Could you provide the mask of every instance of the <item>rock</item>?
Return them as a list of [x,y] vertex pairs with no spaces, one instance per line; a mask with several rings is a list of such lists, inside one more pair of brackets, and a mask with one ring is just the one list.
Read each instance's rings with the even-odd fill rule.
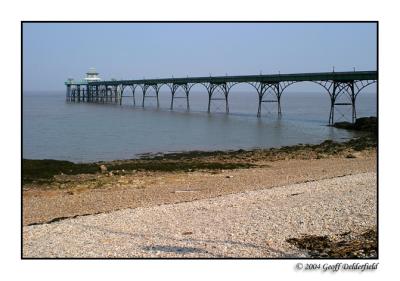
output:
[[108,172],[107,171],[107,167],[104,165],[100,165],[100,169],[102,173]]
[[332,125],[336,128],[351,130],[354,130],[355,128],[354,124],[351,123],[346,121],[342,121],[344,122],[337,122],[333,124],[335,125]]
[[109,176],[113,176],[114,175],[113,172],[109,172],[108,175]]
[[377,132],[377,117],[365,117],[361,118],[358,118],[355,123],[354,126],[356,130],[364,131]]
[[333,126],[337,128],[346,129],[351,130],[366,131],[374,133],[377,133],[377,117],[376,117],[370,116],[372,117],[364,117],[356,119],[355,123],[354,124],[349,122],[336,122]]
[[233,176],[229,175],[227,176],[225,177],[227,178],[233,178]]

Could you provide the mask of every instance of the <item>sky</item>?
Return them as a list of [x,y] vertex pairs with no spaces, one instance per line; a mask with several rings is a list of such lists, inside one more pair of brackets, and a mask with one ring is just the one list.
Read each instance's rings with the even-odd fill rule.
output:
[[102,79],[131,79],[197,76],[239,75],[289,73],[319,72],[340,71],[367,70],[377,70],[376,60],[377,50],[376,36],[377,31],[375,23],[23,23],[23,83],[24,91],[43,91],[64,90],[66,78],[83,79],[87,70],[94,66]]

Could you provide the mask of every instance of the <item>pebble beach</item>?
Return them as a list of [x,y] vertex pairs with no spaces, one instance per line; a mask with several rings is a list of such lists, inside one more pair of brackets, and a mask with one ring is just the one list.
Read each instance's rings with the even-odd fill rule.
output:
[[229,194],[217,197],[185,202],[146,207],[131,208],[98,214],[69,218],[54,222],[23,227],[23,257],[28,258],[46,257],[117,258],[268,258],[308,257],[307,252],[297,248],[285,241],[290,238],[299,237],[304,234],[332,236],[350,232],[356,234],[371,228],[376,229],[376,172],[368,172],[321,180]]

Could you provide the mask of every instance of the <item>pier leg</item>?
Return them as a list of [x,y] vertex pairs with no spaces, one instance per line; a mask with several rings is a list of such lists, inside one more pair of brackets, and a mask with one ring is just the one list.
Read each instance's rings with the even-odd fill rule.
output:
[[187,110],[188,111],[190,110],[189,97],[190,88],[187,86],[186,85],[185,92],[186,96]]
[[334,123],[334,113],[336,97],[337,83],[338,82],[333,82],[333,91],[331,95],[331,106],[329,120],[329,125],[333,125]]
[[209,91],[208,96],[209,94],[208,107],[208,113],[210,113],[211,101],[212,95],[212,91]]
[[260,118],[261,116],[262,103],[264,92],[265,94],[265,84],[261,82],[260,82],[258,86],[255,86],[256,89],[258,94],[259,99],[258,102],[258,106],[257,117]]
[[147,86],[144,86],[142,90],[143,90],[143,93],[142,106],[144,108],[145,95],[146,95]]
[[229,102],[228,98],[229,94],[229,89],[226,84],[223,86],[225,98],[226,104],[226,112],[228,115],[229,111]]
[[135,98],[135,94],[136,86],[134,85],[131,86],[132,89],[133,103],[134,108],[136,105]]
[[104,98],[103,103],[107,103],[108,101],[108,86],[106,86],[105,89],[104,94]]
[[210,113],[211,107],[211,101],[212,97],[215,87],[215,85],[211,83],[207,86],[208,95],[209,99],[208,100],[208,113]]
[[281,105],[280,101],[281,97],[279,95],[278,100],[278,116],[281,117],[282,115],[281,109]]
[[259,100],[258,107],[257,117],[260,118],[261,116],[262,99],[262,95],[259,93],[258,92],[259,96]]
[[124,89],[122,85],[121,84],[121,88],[119,98],[119,105],[121,106],[122,105],[122,101],[123,93]]
[[156,93],[157,107],[158,109],[159,107],[159,87],[157,86],[155,87]]
[[79,84],[77,87],[78,97],[78,102],[82,101],[81,100],[81,92]]
[[107,103],[108,101],[108,87],[106,84],[104,94],[104,98],[103,103]]
[[173,110],[174,99],[175,93],[177,89],[176,85],[173,85],[171,88],[171,97],[170,110]]
[[88,84],[86,87],[86,102],[90,102],[90,87]]
[[71,87],[70,85],[67,85],[66,90],[66,101],[70,101],[70,97]]
[[356,97],[354,89],[354,81],[352,81],[350,85],[350,89],[351,93],[350,92],[351,97],[352,109],[352,123],[354,124],[356,120]]
[[280,85],[281,84],[277,83],[276,88],[277,94],[276,92],[278,107],[278,117],[281,117],[282,114],[281,109],[281,94]]

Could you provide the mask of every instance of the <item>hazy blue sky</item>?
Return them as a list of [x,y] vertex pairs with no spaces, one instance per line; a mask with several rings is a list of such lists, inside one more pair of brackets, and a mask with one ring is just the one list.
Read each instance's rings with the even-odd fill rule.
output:
[[376,70],[376,25],[371,23],[346,23],[342,24],[298,23],[285,24],[271,23],[200,23],[196,24],[179,23],[116,23],[101,24],[89,23],[85,24],[77,23],[64,24],[58,23],[25,23],[23,31],[23,57],[24,91],[47,90],[63,90],[65,80],[69,77],[81,80],[89,67],[96,67],[102,79],[124,79],[189,76],[230,75],[269,73],[285,73],[331,71],[334,65],[336,71],[352,71],[354,66],[358,70]]

